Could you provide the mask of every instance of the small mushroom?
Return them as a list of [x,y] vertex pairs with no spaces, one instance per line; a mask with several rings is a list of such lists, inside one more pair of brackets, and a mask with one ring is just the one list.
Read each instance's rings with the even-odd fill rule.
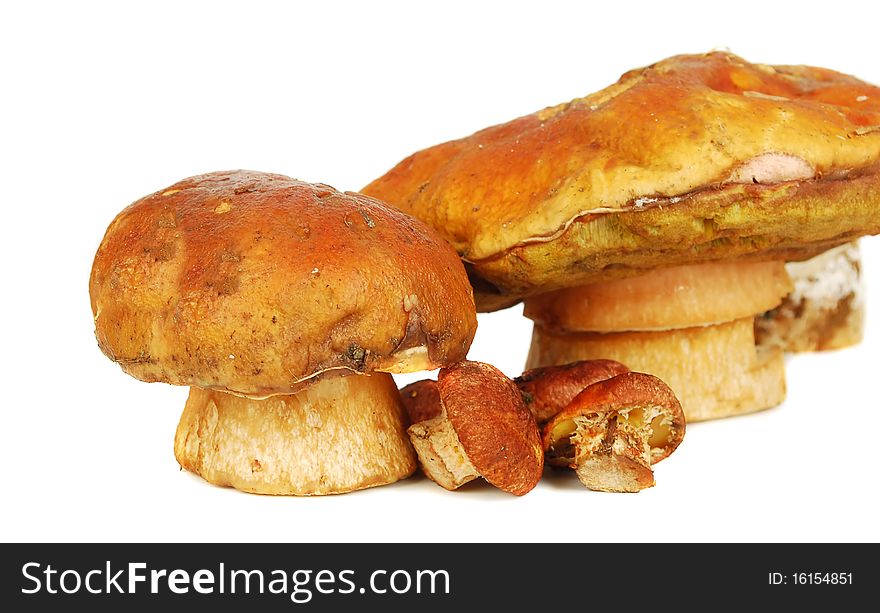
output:
[[415,424],[438,416],[441,411],[441,406],[437,380],[420,380],[406,386],[400,390],[405,409],[410,419],[410,423]]
[[547,423],[543,431],[543,443],[548,462],[554,465],[574,467],[581,482],[589,489],[616,492],[637,492],[655,484],[651,465],[669,456],[679,445],[685,433],[685,418],[678,400],[670,388],[658,378],[648,374],[629,372],[591,385],[578,394],[568,406]]
[[480,477],[502,490],[517,495],[523,495],[535,487],[542,474],[544,457],[538,430],[532,415],[525,407],[519,390],[511,380],[491,365],[477,362],[464,361],[454,366],[441,369],[437,382],[422,381],[404,388],[402,395],[408,412],[413,416],[434,416],[410,425],[408,433],[425,474],[442,487],[453,490],[468,482]]
[[514,380],[521,392],[526,406],[533,414],[540,427],[562,410],[583,390],[589,385],[631,371],[624,365],[613,360],[597,359],[573,362],[565,365],[536,368],[528,370]]

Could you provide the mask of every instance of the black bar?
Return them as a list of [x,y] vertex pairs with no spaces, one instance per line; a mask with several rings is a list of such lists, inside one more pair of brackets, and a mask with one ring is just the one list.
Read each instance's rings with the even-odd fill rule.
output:
[[[623,609],[665,610],[670,607],[706,610],[736,606],[763,607],[770,603],[835,607],[876,600],[880,578],[880,544],[571,544],[545,544],[21,544],[3,545],[1,584],[4,610],[49,610],[80,605],[91,611],[114,610],[139,603],[162,607],[162,611],[191,610],[195,606],[254,605],[258,611],[292,610],[333,611],[380,607],[382,611],[448,611],[451,606],[470,609],[489,603],[491,609],[585,611],[616,604]],[[235,575],[235,593],[231,592],[232,571],[262,571],[264,593],[257,593],[260,574],[250,574],[250,593],[245,593],[244,574]],[[129,594],[129,563],[144,563],[133,572],[144,577]],[[178,568],[173,586],[184,593],[173,593],[166,578]],[[80,583],[78,593],[61,593],[60,573],[65,571],[64,588],[71,592]],[[428,571],[447,571],[448,587],[443,573],[434,574],[433,594]],[[560,539],[573,529],[572,525],[558,525]],[[89,587],[102,593],[90,594],[84,582],[91,570]],[[157,572],[155,593],[151,593],[152,570]],[[197,587],[212,593],[198,593],[194,577],[202,569]],[[271,580],[282,594],[269,593]],[[108,581],[107,564],[115,581]]]

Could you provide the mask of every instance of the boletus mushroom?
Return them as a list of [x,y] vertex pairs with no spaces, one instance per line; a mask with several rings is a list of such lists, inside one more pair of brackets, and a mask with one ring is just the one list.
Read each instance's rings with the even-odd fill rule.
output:
[[880,233],[880,88],[847,75],[820,67],[754,64],[728,52],[715,51],[704,54],[675,56],[628,72],[607,88],[412,154],[362,190],[437,227],[465,261],[480,311],[492,311],[525,301],[524,314],[536,321],[528,368],[596,358],[616,359],[637,370],[657,374],[677,392],[689,421],[712,419],[758,411],[778,405],[785,397],[784,360],[778,348],[755,345],[754,316],[777,307],[791,290],[784,262],[804,260],[864,235]]
[[535,420],[525,406],[517,386],[493,366],[478,362],[464,361],[458,364],[441,369],[437,381],[421,381],[403,388],[402,396],[411,416],[425,418],[409,427],[408,432],[425,474],[443,488],[453,490],[468,482],[481,477],[499,489],[517,495],[523,495],[535,487],[542,475],[544,456]]
[[417,464],[405,430],[408,422],[392,374],[434,369],[463,360],[475,334],[476,320],[471,287],[459,258],[432,228],[374,199],[278,175],[247,171],[229,171],[192,177],[142,199],[122,211],[110,225],[95,257],[89,288],[99,348],[128,374],[144,381],[190,386],[190,393],[175,436],[174,451],[179,464],[210,482],[256,493],[306,495],[339,493],[390,483],[412,474]]
[[682,441],[685,431],[685,418],[678,400],[670,388],[658,378],[648,374],[629,372],[590,385],[577,395],[568,406],[552,418],[543,428],[543,444],[549,464],[574,468],[580,481],[587,487],[594,490],[616,492],[636,492],[656,484],[651,466],[670,455]]
[[594,360],[583,360],[557,366],[540,367],[528,370],[514,380],[521,392],[526,406],[532,413],[540,427],[566,407],[579,393],[591,384],[631,371],[628,367],[614,360],[598,359]]

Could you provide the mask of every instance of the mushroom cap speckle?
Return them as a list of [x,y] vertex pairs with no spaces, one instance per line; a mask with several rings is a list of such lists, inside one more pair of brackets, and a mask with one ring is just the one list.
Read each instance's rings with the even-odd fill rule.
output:
[[325,185],[306,183],[280,175],[249,171],[226,171],[192,177],[135,202],[119,214],[108,229],[95,258],[89,285],[98,342],[103,352],[136,379],[221,390],[253,397],[292,393],[323,372],[407,372],[441,367],[464,359],[477,327],[472,291],[457,254],[432,228],[376,200],[356,193],[343,193]]

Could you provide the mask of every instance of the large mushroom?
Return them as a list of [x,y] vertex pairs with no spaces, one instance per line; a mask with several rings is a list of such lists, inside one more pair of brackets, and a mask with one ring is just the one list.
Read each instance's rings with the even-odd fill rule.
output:
[[390,483],[409,475],[417,464],[405,431],[407,423],[399,394],[390,374],[432,369],[463,360],[477,328],[472,293],[461,263],[453,250],[431,228],[372,198],[256,171],[215,172],[190,178],[135,202],[113,220],[95,256],[89,288],[97,339],[103,352],[135,378],[191,387],[175,438],[174,452],[181,466],[214,483],[257,493],[306,495],[339,493]]
[[[677,393],[690,421],[767,409],[783,400],[785,389],[782,353],[776,347],[755,347],[754,316],[776,307],[790,288],[782,262],[806,259],[863,235],[880,233],[880,89],[853,77],[822,68],[752,64],[729,52],[676,56],[624,74],[618,82],[598,92],[417,152],[362,190],[426,221],[442,232],[466,262],[480,311],[502,309],[523,299],[535,325],[529,368],[602,357],[619,360],[632,368],[660,375]],[[657,319],[655,293],[664,300]]]

